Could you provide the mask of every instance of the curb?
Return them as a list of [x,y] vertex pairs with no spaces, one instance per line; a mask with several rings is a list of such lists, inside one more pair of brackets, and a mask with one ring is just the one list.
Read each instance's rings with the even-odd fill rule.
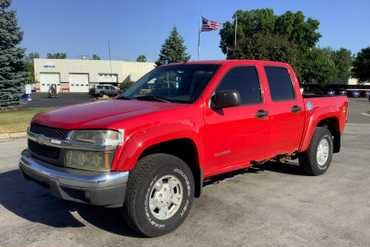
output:
[[5,139],[13,139],[26,137],[26,132],[17,132],[13,133],[8,133],[0,134],[0,140]]

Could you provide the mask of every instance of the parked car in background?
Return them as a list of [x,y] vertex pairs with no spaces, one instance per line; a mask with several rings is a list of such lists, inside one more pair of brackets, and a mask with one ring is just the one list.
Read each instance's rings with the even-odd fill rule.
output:
[[100,85],[96,85],[95,88],[91,88],[89,92],[90,95],[96,97],[100,97],[106,95],[111,97],[114,96],[118,95],[120,93],[120,89],[117,87],[113,85],[109,84],[98,84]]
[[330,96],[335,96],[336,94],[334,89],[330,89],[327,91],[327,95]]
[[[215,176],[261,164],[272,159],[298,159],[303,172],[310,175],[322,175],[328,170],[334,153],[339,153],[341,146],[341,136],[348,118],[348,98],[343,96],[327,97],[321,95],[302,96],[297,78],[291,65],[279,62],[248,60],[228,60],[224,61],[201,61],[159,66],[143,77],[116,99],[72,106],[37,114],[32,120],[28,133],[28,148],[21,153],[20,168],[25,177],[42,184],[59,198],[94,205],[118,208],[129,226],[143,235],[152,237],[162,235],[176,229],[185,219],[190,211],[194,197],[200,197],[204,182]],[[221,197],[218,201],[226,200]]]
[[361,95],[360,91],[356,90],[352,90],[354,91],[351,91],[351,96],[357,98],[361,96]]
[[370,91],[364,91],[366,90],[362,91],[361,92],[361,96],[367,98],[369,97],[370,93]]
[[89,93],[88,93],[91,97],[95,97],[95,85],[94,87],[90,87],[89,89]]
[[347,96],[347,91],[344,89],[339,89],[338,91],[338,95],[345,96]]

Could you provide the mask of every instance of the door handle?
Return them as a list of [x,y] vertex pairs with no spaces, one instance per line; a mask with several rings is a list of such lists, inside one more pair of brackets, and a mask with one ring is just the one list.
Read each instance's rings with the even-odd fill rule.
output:
[[268,112],[262,109],[258,110],[256,113],[256,117],[259,118],[263,118],[267,116],[268,116]]
[[294,105],[293,107],[292,105],[291,112],[297,112],[301,111],[301,107],[296,105]]

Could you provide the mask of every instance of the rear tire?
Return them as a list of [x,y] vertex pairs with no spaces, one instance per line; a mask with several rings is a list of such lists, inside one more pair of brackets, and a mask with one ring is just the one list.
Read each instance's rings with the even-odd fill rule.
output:
[[308,150],[303,153],[299,154],[299,163],[302,168],[306,174],[314,176],[320,175],[325,173],[328,169],[330,165],[332,159],[333,151],[333,140],[332,135],[328,129],[323,127],[317,127],[311,140]]
[[170,232],[178,227],[185,219],[189,213],[194,196],[194,179],[191,171],[188,165],[182,160],[175,156],[159,153],[146,156],[139,161],[132,173],[130,173],[125,201],[122,211],[123,216],[127,224],[135,231],[149,237],[159,236]]

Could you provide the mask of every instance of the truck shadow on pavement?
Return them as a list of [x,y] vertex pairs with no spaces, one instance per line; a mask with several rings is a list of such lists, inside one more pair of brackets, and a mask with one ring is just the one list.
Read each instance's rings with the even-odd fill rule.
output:
[[283,162],[273,161],[269,161],[271,162],[266,162],[265,164],[251,168],[252,169],[256,169],[256,171],[261,171],[268,170],[274,172],[287,174],[291,175],[295,175],[306,176],[306,175],[303,170],[298,164],[296,161],[287,161]]
[[306,176],[306,175],[296,162],[292,161],[281,162],[275,161],[270,161],[260,165],[253,166],[245,169],[243,169],[234,171],[216,176],[208,180],[204,183],[204,186],[215,184],[234,177],[239,175],[255,173],[266,171],[270,171],[278,173],[288,174],[289,175]]
[[[110,209],[90,206],[77,203],[69,202],[59,199],[51,195],[48,190],[33,182],[25,180],[23,176],[19,170],[11,170],[0,174],[0,205],[11,212],[24,219],[35,223],[39,223],[58,228],[71,227],[85,227],[96,228],[120,235],[132,237],[140,237],[127,226],[121,218],[118,209]],[[7,222],[2,221],[4,225]]]
[[[19,170],[11,170],[0,174],[0,205],[16,215],[28,221],[39,223],[58,228],[71,227],[80,228],[84,227],[95,228],[123,236],[140,238],[141,236],[137,234],[128,227],[120,216],[119,209],[109,209],[100,207],[96,207],[65,201],[57,198],[51,195],[48,190],[33,182],[27,181],[23,176]],[[208,186],[229,178],[247,173],[252,174],[264,170],[295,175],[304,175],[300,171],[299,167],[289,164],[285,164],[273,162],[269,162],[256,168],[251,168],[225,174],[206,182],[204,185]]]

